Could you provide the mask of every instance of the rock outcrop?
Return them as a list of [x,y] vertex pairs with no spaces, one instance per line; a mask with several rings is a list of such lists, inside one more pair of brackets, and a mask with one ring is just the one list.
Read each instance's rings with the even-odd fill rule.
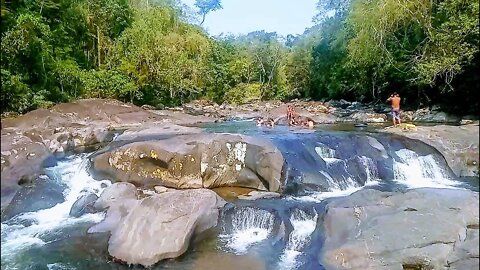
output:
[[438,150],[445,158],[450,167],[457,176],[479,176],[479,124],[470,124],[470,125],[454,126],[443,125],[429,126],[418,126],[413,130],[404,130],[397,128],[388,128],[384,129],[385,132],[394,133],[413,139],[419,140],[432,146]]
[[156,140],[131,143],[101,154],[93,158],[94,168],[96,172],[109,177],[117,181],[126,181],[141,185],[160,185],[176,188],[210,188],[226,186],[248,187],[260,190],[277,192],[281,190],[282,184],[281,174],[284,161],[281,153],[271,142],[242,135],[222,134],[198,134],[178,136],[163,140]]
[[[82,151],[87,147],[112,140],[115,132],[127,130],[126,134],[121,138],[126,139],[134,137],[163,134],[167,135],[193,133],[198,133],[197,129],[189,129],[169,123],[170,117],[156,114],[133,105],[129,105],[115,100],[93,99],[86,99],[68,103],[58,104],[49,110],[43,109],[35,110],[15,118],[2,119],[1,143],[1,203],[2,209],[9,204],[11,200],[23,183],[32,182],[41,171],[43,165],[52,154],[63,156],[68,151]],[[140,134],[140,130],[149,129]]]
[[478,262],[479,253],[478,242],[479,214],[479,193],[466,190],[440,189],[419,189],[401,193],[383,192],[365,189],[346,197],[335,199],[328,203],[324,223],[326,239],[320,259],[331,269],[404,269],[409,267],[413,269],[455,269],[471,269],[461,267]]
[[115,258],[128,264],[139,264],[148,267],[162,260],[181,256],[187,249],[192,237],[216,226],[218,222],[219,209],[226,203],[215,192],[205,189],[184,190],[180,191],[176,190],[153,195],[139,200],[135,198],[136,191],[134,186],[127,183],[116,183],[107,188],[100,197],[101,202],[97,207],[108,207],[106,218],[100,223],[90,228],[89,233],[102,232],[112,232],[108,244],[108,252]]

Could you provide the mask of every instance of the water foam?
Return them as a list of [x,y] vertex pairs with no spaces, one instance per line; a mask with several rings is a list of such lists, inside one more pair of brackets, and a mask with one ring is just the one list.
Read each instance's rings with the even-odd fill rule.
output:
[[318,216],[316,212],[312,215],[308,214],[304,211],[299,209],[295,209],[292,214],[290,218],[291,223],[294,229],[290,234],[288,240],[286,247],[284,251],[280,257],[279,269],[295,269],[300,266],[300,262],[297,261],[298,256],[301,254],[303,249],[307,246],[311,239],[311,236],[314,231],[316,227]]
[[232,221],[232,232],[220,235],[220,239],[226,242],[226,246],[237,254],[243,254],[254,244],[262,241],[268,238],[273,229],[274,219],[274,215],[271,213],[265,210],[247,207],[244,207],[237,210],[234,214]]
[[[347,196],[361,189],[366,186],[374,186],[379,184],[378,170],[375,162],[371,158],[364,156],[359,156],[358,158],[363,167],[365,171],[366,177],[365,185],[361,186],[350,176],[346,178],[342,176],[342,179],[336,179],[332,178],[328,172],[320,171],[326,177],[329,184],[329,191],[317,192],[304,196],[293,198],[296,200],[308,202],[319,202],[328,198],[335,197],[340,197]],[[331,158],[336,160],[335,163],[339,164],[344,167],[344,170],[348,173],[346,161],[339,159]],[[330,164],[327,163],[327,167],[332,166],[333,162]]]
[[50,241],[54,241],[55,233],[59,229],[82,222],[100,222],[104,217],[104,213],[90,214],[86,214],[77,218],[69,216],[70,209],[79,196],[90,192],[100,195],[104,188],[102,184],[108,186],[111,181],[96,181],[88,174],[87,169],[88,164],[86,155],[81,155],[67,160],[58,162],[57,166],[46,169],[46,173],[51,176],[52,180],[61,182],[66,188],[63,193],[65,201],[50,208],[39,210],[35,212],[28,212],[22,213],[8,220],[1,224],[2,233],[1,235],[2,255],[1,253],[2,264],[11,260],[19,252],[33,246],[41,246],[46,244]]
[[405,185],[411,188],[433,187],[436,188],[454,188],[461,184],[461,183],[450,178],[446,171],[440,167],[439,163],[435,159],[433,155],[420,156],[416,153],[407,149],[403,149],[396,151],[396,153],[400,160],[395,160],[393,164],[394,176],[394,181]]

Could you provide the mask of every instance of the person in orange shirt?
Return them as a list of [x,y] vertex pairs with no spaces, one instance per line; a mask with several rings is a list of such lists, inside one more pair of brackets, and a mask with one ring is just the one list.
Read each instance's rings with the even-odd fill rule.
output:
[[392,114],[394,127],[396,127],[398,121],[398,125],[402,124],[401,123],[400,116],[400,103],[401,99],[397,93],[395,92],[387,99],[387,103],[389,101],[391,102],[392,110]]

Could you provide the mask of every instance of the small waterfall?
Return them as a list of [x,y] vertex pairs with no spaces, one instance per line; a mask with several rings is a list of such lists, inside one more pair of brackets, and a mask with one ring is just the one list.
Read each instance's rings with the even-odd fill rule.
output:
[[[311,201],[318,202],[331,197],[347,196],[356,191],[360,190],[364,186],[360,186],[358,182],[354,180],[354,176],[349,173],[347,169],[347,162],[344,160],[332,158],[331,162],[327,164],[327,168],[332,172],[334,171],[341,172],[337,178],[333,178],[329,172],[321,171],[320,173],[324,175],[329,185],[329,191],[325,192],[317,192],[309,195],[295,198],[302,201]],[[378,184],[378,169],[375,161],[368,157],[364,156],[357,157],[365,172],[366,176],[365,186],[374,185]]]
[[70,159],[58,162],[57,166],[46,169],[46,173],[50,175],[50,179],[56,181],[60,181],[66,188],[63,193],[65,201],[50,208],[39,210],[35,212],[27,212],[17,215],[1,224],[1,238],[2,252],[1,257],[3,270],[3,263],[9,264],[19,252],[32,246],[44,245],[51,241],[55,241],[55,232],[61,228],[73,225],[79,222],[100,222],[103,218],[103,213],[93,214],[87,214],[77,218],[69,216],[70,209],[79,196],[85,193],[90,192],[100,195],[103,190],[102,184],[107,185],[111,184],[110,181],[97,181],[90,177],[87,171],[88,160],[86,155],[81,155]]
[[445,170],[441,168],[441,167],[435,159],[433,155],[420,156],[416,153],[407,149],[402,149],[395,152],[400,160],[395,160],[393,165],[394,175],[394,180],[398,182],[406,185],[412,188],[429,187],[446,188],[455,186],[460,184],[460,183],[451,179]]
[[377,167],[375,163],[372,159],[365,156],[360,156],[359,158],[360,162],[364,167],[367,179],[366,178],[366,183],[371,183],[372,181],[376,181],[378,178],[378,171]]
[[315,147],[315,150],[318,155],[328,164],[338,161],[340,159],[335,158],[335,150],[328,147],[328,146],[321,144],[323,145]]
[[274,221],[274,215],[268,211],[261,209],[246,207],[235,209],[231,223],[231,228],[230,232],[225,232],[228,230],[224,228],[224,233],[219,237],[225,242],[227,247],[233,250],[237,254],[242,254],[246,252],[251,245],[262,241],[268,238],[273,229]]
[[290,234],[288,240],[286,247],[284,251],[280,257],[280,269],[294,269],[299,268],[300,264],[297,260],[297,258],[301,253],[304,248],[310,243],[312,233],[313,233],[316,227],[318,215],[315,211],[314,215],[309,214],[304,211],[299,209],[295,209],[292,214],[290,218],[291,223],[294,229]]

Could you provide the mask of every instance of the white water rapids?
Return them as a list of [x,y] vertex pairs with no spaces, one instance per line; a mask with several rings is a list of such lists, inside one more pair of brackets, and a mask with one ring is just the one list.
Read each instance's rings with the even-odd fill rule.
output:
[[[65,201],[50,208],[44,209],[34,212],[28,212],[22,213],[1,224],[1,250],[2,270],[5,262],[7,264],[24,250],[35,245],[42,246],[55,239],[54,235],[57,230],[73,225],[80,222],[99,222],[104,218],[104,213],[92,214],[86,214],[76,218],[69,216],[70,209],[80,195],[90,192],[99,195],[104,188],[101,186],[107,186],[112,183],[106,180],[102,181],[97,181],[91,178],[86,169],[88,163],[86,155],[81,155],[73,158],[58,162],[57,166],[46,169],[54,178],[53,181],[58,181],[66,187],[63,193]],[[8,269],[16,269],[16,267],[5,268]]]
[[450,179],[446,172],[435,159],[433,155],[420,156],[413,151],[406,149],[402,149],[395,152],[399,159],[400,160],[394,162],[393,166],[394,174],[394,180],[411,188],[431,187],[438,188],[452,188],[460,184],[460,182]]
[[301,254],[303,249],[308,245],[311,239],[311,236],[315,229],[317,224],[318,215],[315,211],[314,215],[309,214],[304,211],[299,209],[295,209],[290,217],[290,221],[294,229],[290,234],[288,240],[287,244],[285,249],[280,257],[279,269],[294,269],[300,266],[298,260],[297,262],[297,257]]
[[237,254],[242,254],[246,252],[250,246],[266,239],[273,229],[274,219],[274,215],[271,213],[265,210],[248,207],[244,207],[237,210],[234,215],[232,222],[232,232],[224,234],[220,236],[226,242],[226,246],[232,250]]
[[[61,161],[54,167],[46,169],[52,181],[57,181],[66,187],[63,193],[64,201],[50,208],[32,212],[22,213],[8,220],[1,224],[2,270],[22,269],[15,266],[15,260],[21,260],[22,251],[34,246],[43,246],[56,239],[55,233],[61,229],[83,222],[96,223],[102,221],[104,213],[92,214],[85,214],[78,218],[70,217],[69,212],[74,202],[83,194],[92,193],[99,195],[107,185],[111,185],[110,181],[97,181],[91,178],[87,171],[87,155],[80,155]],[[267,210],[249,207],[242,207],[237,209],[232,218],[231,230],[219,236],[229,251],[239,255],[247,253],[252,247],[260,243],[268,241],[273,232],[275,215]],[[394,181],[409,188],[428,187],[454,188],[460,183],[449,178],[448,174],[441,166],[433,155],[421,156],[414,152],[406,149],[402,149],[395,152],[397,157],[393,162]],[[311,214],[299,209],[294,209],[289,218],[293,228],[286,241],[285,248],[279,252],[275,262],[278,269],[297,269],[301,268],[299,257],[310,243],[317,224],[318,213]],[[327,198],[333,197],[346,196],[366,186],[375,185],[380,181],[375,161],[365,156],[359,156],[357,160],[363,170],[366,180],[365,185],[361,186],[356,182],[350,179],[341,179],[342,184],[326,171],[320,172],[327,177],[331,189],[326,192],[319,192],[306,196],[289,198],[306,202],[320,202]],[[316,153],[325,160],[328,166],[347,166],[346,161],[335,157],[335,150],[323,146],[315,148]],[[63,269],[63,265],[59,263],[47,264],[48,269]]]

